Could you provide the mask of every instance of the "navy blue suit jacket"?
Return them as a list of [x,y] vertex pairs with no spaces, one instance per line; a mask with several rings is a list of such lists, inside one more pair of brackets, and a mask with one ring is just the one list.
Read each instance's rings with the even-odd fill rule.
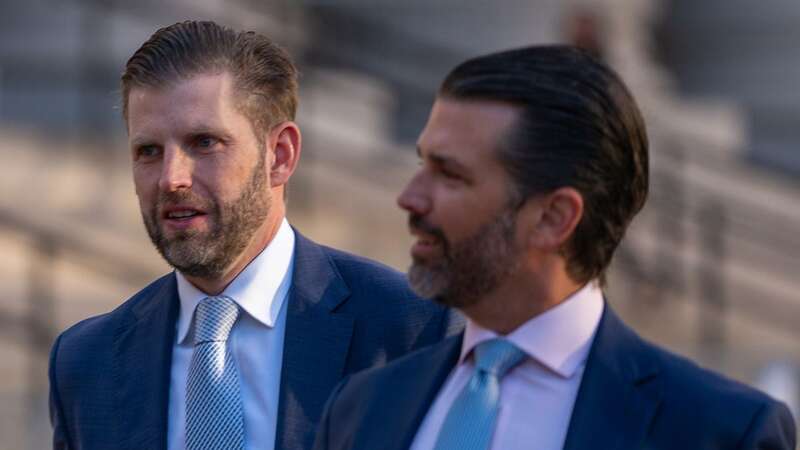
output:
[[[402,274],[368,260],[318,245],[296,233],[294,273],[289,293],[279,400],[276,449],[308,449],[313,445],[314,433],[326,400],[334,387],[347,374],[384,363],[418,348],[440,341],[449,330],[458,327],[458,320],[438,305],[418,298],[409,290]],[[107,449],[153,450],[166,448],[167,414],[171,361],[179,303],[175,275],[169,274],[152,283],[112,312],[83,321],[63,333],[53,345],[50,362],[50,406],[54,435],[54,449]]]
[[[683,358],[669,353],[642,340],[606,307],[591,349],[569,426],[564,450],[600,449],[605,450],[640,449],[661,450],[748,449],[794,449],[796,436],[792,416],[784,405],[753,389],[703,369]],[[408,449],[421,423],[440,388],[458,360],[462,336],[453,336],[436,345],[404,357],[382,368],[373,369],[348,377],[336,388],[329,401],[319,429],[315,446],[316,450],[374,449],[389,450]]]

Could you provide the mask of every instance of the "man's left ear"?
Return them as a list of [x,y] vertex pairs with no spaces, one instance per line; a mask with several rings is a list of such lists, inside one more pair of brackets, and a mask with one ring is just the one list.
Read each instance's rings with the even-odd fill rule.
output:
[[528,234],[530,240],[529,243],[542,250],[556,252],[569,240],[582,217],[584,209],[583,196],[575,189],[571,187],[562,187],[540,197],[530,206],[534,207],[538,210],[533,225],[532,232]]
[[268,156],[271,187],[276,187],[284,185],[288,182],[296,167],[299,160],[301,149],[301,134],[298,125],[291,121],[286,121],[274,126],[270,132],[269,140],[272,151]]

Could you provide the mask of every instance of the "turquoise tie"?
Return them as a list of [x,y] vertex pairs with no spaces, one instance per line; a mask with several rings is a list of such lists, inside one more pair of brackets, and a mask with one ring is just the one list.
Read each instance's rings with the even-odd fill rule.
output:
[[195,314],[194,349],[189,368],[186,395],[186,450],[242,450],[244,446],[244,423],[238,373],[232,353],[226,344],[230,331],[237,319],[239,310],[235,302],[227,296],[205,298],[197,307]]
[[524,359],[525,353],[510,342],[500,337],[477,344],[475,351],[475,371],[466,385],[452,404],[438,435],[435,450],[486,450],[490,448],[496,420],[499,409],[500,381],[505,374]]

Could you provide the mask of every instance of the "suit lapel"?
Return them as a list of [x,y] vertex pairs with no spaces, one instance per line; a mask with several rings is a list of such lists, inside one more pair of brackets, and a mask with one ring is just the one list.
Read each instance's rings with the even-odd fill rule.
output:
[[[451,337],[434,346],[415,354],[413,366],[405,366],[409,373],[394,374],[391,387],[379,395],[381,404],[379,410],[396,416],[388,420],[382,420],[382,427],[365,427],[365,443],[370,444],[360,447],[367,448],[379,448],[387,450],[404,450],[409,448],[423,420],[447,377],[457,362],[460,352],[463,334]],[[365,423],[370,423],[366,418]]]
[[589,355],[570,423],[564,450],[577,450],[589,448],[616,449],[640,448],[661,400],[661,384],[658,375],[659,368],[657,362],[638,337],[622,323],[607,304]]
[[296,237],[292,286],[289,294],[279,398],[276,449],[311,448],[316,425],[319,421],[327,397],[343,376],[355,318],[348,314],[334,312],[335,308],[350,295],[348,288],[321,247],[308,240],[295,231]]
[[169,392],[172,349],[175,338],[175,327],[179,306],[176,280],[173,273],[163,278],[150,298],[143,298],[132,309],[128,316],[129,320],[121,326],[113,344],[114,356],[111,374],[117,387],[115,391],[117,433],[120,449],[146,449],[162,450],[166,448],[168,397]]

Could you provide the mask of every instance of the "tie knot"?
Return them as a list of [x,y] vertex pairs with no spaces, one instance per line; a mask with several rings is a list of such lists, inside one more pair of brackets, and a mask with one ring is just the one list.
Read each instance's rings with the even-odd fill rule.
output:
[[239,315],[239,309],[235,302],[230,298],[226,296],[205,297],[198,305],[195,314],[194,346],[204,342],[217,341],[226,341],[233,326]]
[[476,366],[480,369],[493,374],[501,378],[511,369],[522,361],[525,357],[525,353],[508,340],[500,338],[495,338],[478,344],[475,349],[475,354]]

